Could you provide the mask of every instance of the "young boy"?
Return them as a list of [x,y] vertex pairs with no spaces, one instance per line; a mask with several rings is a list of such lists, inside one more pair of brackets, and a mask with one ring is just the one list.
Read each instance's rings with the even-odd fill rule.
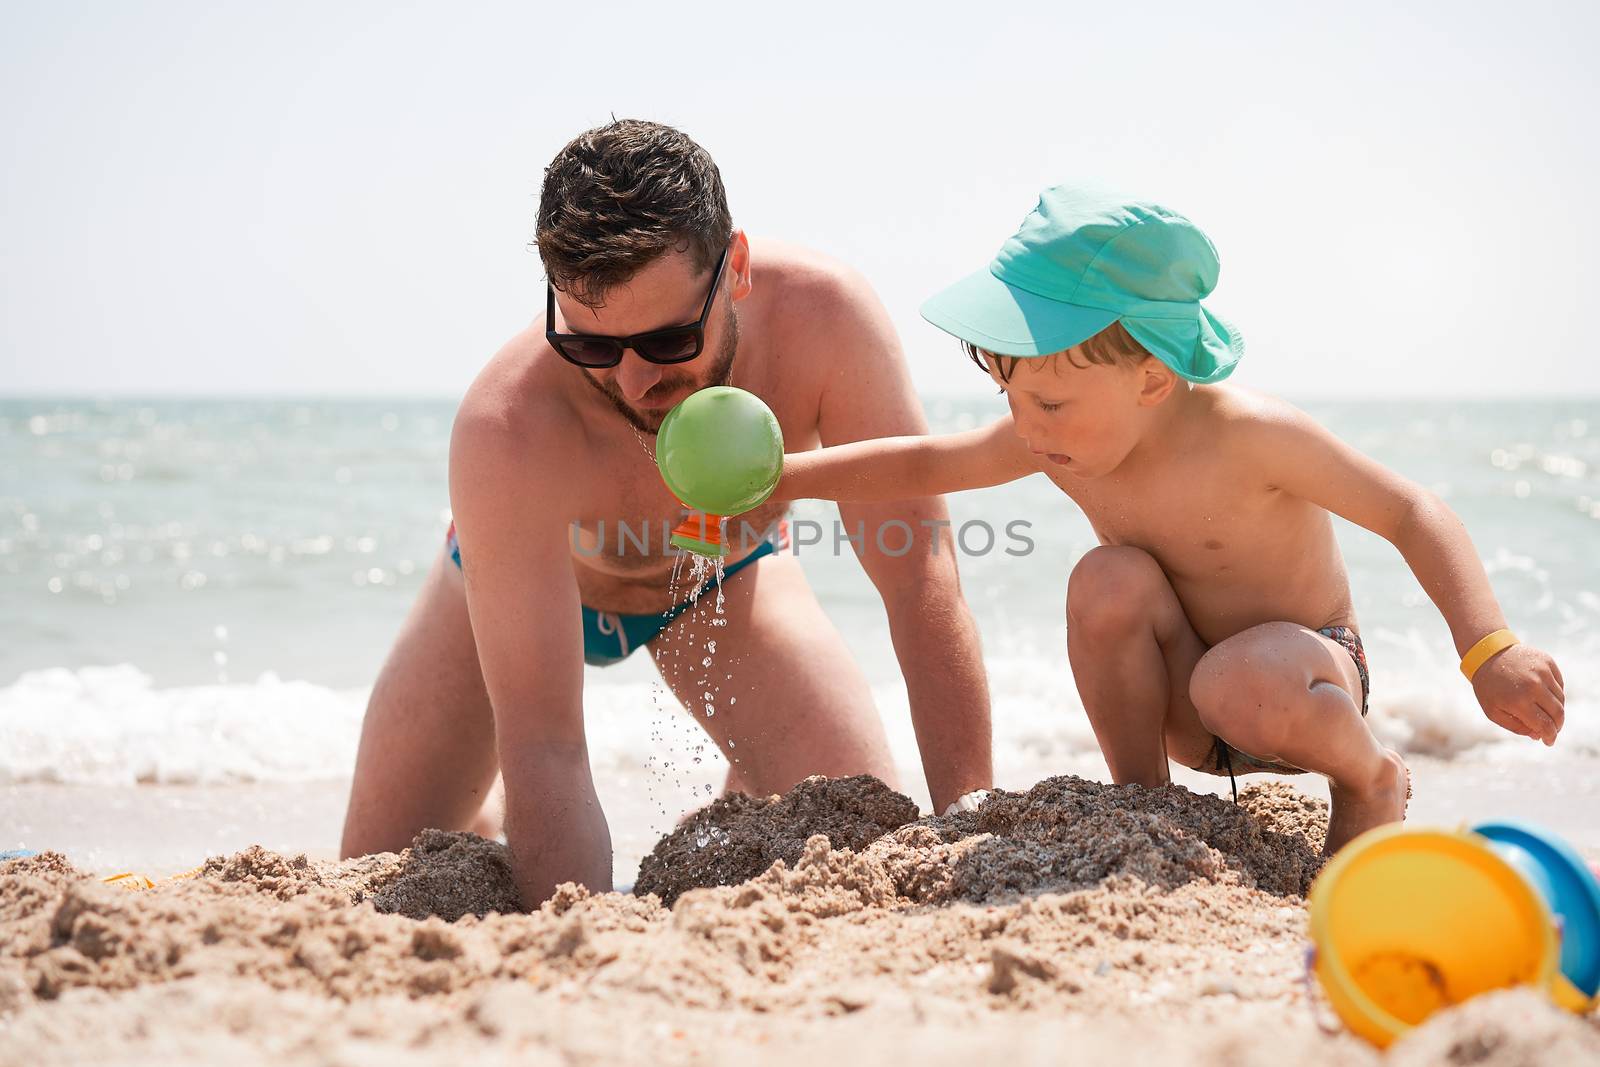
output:
[[1219,263],[1209,239],[1183,216],[1154,204],[1124,201],[1084,188],[1052,187],[989,266],[927,301],[923,317],[956,337],[1006,394],[1012,414],[990,426],[955,435],[869,440],[787,457],[776,497],[863,500],[907,498],[992,486],[1042,472],[1084,511],[1101,541],[1074,568],[1067,589],[1068,655],[1081,697],[1114,781],[1155,786],[1169,781],[1168,759],[1214,774],[1315,772],[1328,777],[1332,803],[1328,855],[1366,829],[1403,818],[1410,785],[1407,767],[1367,729],[1368,671],[1330,511],[1379,534],[1397,547],[1447,622],[1478,700],[1491,722],[1552,745],[1563,723],[1563,681],[1552,657],[1511,635],[1466,530],[1441,499],[1350,448],[1287,403],[1221,385],[1243,353],[1240,335],[1199,303],[1215,287]]

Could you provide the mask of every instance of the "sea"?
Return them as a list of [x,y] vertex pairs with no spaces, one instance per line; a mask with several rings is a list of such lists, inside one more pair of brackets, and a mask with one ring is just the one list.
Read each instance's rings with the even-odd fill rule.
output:
[[[92,866],[179,865],[271,833],[287,817],[312,853],[332,851],[369,688],[440,547],[449,518],[446,470],[453,399],[132,397],[0,398],[0,848],[76,848]],[[1300,405],[1348,443],[1441,495],[1466,523],[1513,629],[1555,656],[1565,678],[1568,726],[1553,750],[1503,733],[1487,722],[1458,671],[1448,629],[1392,545],[1339,519],[1338,529],[1371,662],[1373,730],[1437,776],[1443,799],[1425,810],[1443,822],[1512,813],[1544,817],[1600,848],[1600,399],[1302,401]],[[959,559],[965,593],[980,628],[992,697],[998,785],[1021,788],[1051,772],[1104,774],[1065,659],[1063,608],[1067,574],[1095,539],[1084,517],[1042,476],[949,499],[955,529],[968,528]],[[585,716],[601,799],[631,822],[619,839],[619,873],[717,783],[726,766],[665,689],[644,655],[612,668],[585,668]],[[926,805],[907,704],[882,605],[848,547],[834,550],[835,506],[803,501],[792,514],[826,532],[818,543],[791,548],[873,687],[907,791]],[[1003,397],[923,397],[933,432],[964,430],[1004,414]],[[1008,553],[1007,527],[1023,521],[1032,551]]]

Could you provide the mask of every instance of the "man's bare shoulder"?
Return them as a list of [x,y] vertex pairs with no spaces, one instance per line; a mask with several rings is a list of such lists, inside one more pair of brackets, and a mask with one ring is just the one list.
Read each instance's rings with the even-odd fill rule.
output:
[[776,342],[775,353],[804,353],[803,368],[820,389],[843,371],[857,372],[866,356],[881,372],[905,374],[904,355],[886,310],[869,281],[856,269],[823,253],[794,244],[763,239],[759,245],[752,241],[755,289],[766,289],[763,307],[765,333]]
[[544,340],[542,320],[537,321],[508,341],[481,370],[467,390],[458,409],[452,435],[452,461],[466,457],[482,463],[515,462],[525,473],[551,466],[547,460],[561,451],[546,446],[569,437],[578,424],[567,389],[567,368]]
[[860,272],[841,261],[812,248],[769,238],[751,239],[753,275],[757,292],[766,291],[765,310],[775,326],[807,328],[822,320],[864,307],[876,307],[880,302],[871,285]]
[[558,425],[574,415],[567,386],[572,368],[563,362],[544,339],[542,317],[508,340],[475,377],[462,400],[457,420],[468,419],[479,425],[502,427],[507,433],[536,433],[553,422]]

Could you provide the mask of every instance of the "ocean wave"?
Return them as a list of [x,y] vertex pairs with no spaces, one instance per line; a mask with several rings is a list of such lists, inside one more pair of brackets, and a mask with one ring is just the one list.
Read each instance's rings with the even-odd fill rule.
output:
[[349,774],[366,697],[362,692],[337,691],[305,682],[281,680],[268,672],[255,683],[156,688],[150,675],[129,664],[26,672],[12,685],[0,690],[0,783],[42,782],[114,785],[316,781]]
[[[265,673],[256,682],[157,688],[150,675],[131,664],[31,671],[0,691],[0,784],[51,783],[115,785],[338,781],[351,772],[369,689],[336,689]],[[1375,660],[1371,724],[1379,739],[1405,753],[1455,760],[1538,761],[1549,750],[1488,723],[1456,669],[1413,635],[1377,631],[1369,643],[1385,649]],[[1066,664],[1043,656],[989,659],[996,778],[1009,783],[1070,769],[1098,751]],[[697,780],[727,767],[722,756],[659,682],[609,682],[600,671],[590,671],[584,701],[590,756],[598,775],[652,776],[664,782],[688,773]],[[1600,758],[1600,721],[1593,696],[1600,688],[1600,670],[1588,659],[1563,662],[1568,688],[1567,726],[1555,750],[1565,757]],[[906,784],[920,781],[920,762],[904,687],[884,685],[873,688],[895,762]]]

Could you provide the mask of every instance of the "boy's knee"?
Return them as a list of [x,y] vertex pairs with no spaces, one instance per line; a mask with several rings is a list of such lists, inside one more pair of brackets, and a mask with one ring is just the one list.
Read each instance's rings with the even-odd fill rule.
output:
[[1247,650],[1223,644],[1212,648],[1197,663],[1189,681],[1189,697],[1203,726],[1213,734],[1256,755],[1271,755],[1285,738],[1291,723],[1289,694],[1284,691],[1284,680],[1275,672],[1263,669],[1260,663],[1253,664]]
[[1170,592],[1169,582],[1152,556],[1140,549],[1123,546],[1101,546],[1087,552],[1073,570],[1069,579],[1067,602],[1069,629],[1115,634],[1150,625],[1154,608],[1162,594]]

